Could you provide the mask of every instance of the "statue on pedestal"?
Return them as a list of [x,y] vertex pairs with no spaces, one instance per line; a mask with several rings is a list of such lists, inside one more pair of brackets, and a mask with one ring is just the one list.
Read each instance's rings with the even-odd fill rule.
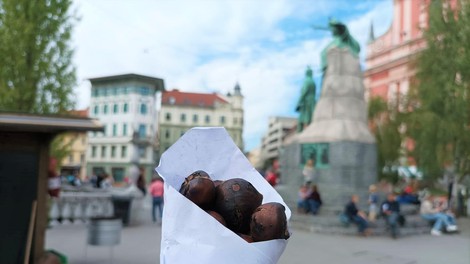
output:
[[[330,20],[328,24],[327,30],[331,31],[333,35],[333,40],[322,50],[321,55],[321,68],[324,74],[326,70],[328,62],[327,57],[328,51],[332,48],[347,48],[350,52],[350,53],[356,57],[358,57],[360,51],[360,47],[359,43],[355,40],[353,36],[350,35],[347,26],[341,22],[334,20]],[[318,29],[322,29],[324,28],[314,27]]]
[[296,111],[299,112],[297,127],[297,131],[298,133],[302,132],[304,128],[308,126],[311,122],[316,102],[316,88],[315,84],[313,80],[313,73],[310,67],[307,67],[306,75],[299,100],[296,107]]

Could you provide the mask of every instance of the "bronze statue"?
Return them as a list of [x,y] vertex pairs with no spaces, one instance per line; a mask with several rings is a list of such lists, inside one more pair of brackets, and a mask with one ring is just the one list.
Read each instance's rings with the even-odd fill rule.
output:
[[314,27],[315,29],[319,29],[328,30],[332,32],[333,36],[333,40],[325,47],[321,53],[321,68],[324,74],[326,70],[327,66],[327,56],[328,50],[335,47],[344,48],[348,48],[352,55],[357,57],[360,51],[360,46],[358,42],[351,36],[348,29],[346,25],[341,22],[337,21],[331,18],[328,24],[328,28]]
[[298,133],[302,132],[304,128],[308,126],[312,122],[312,117],[316,103],[316,88],[315,84],[313,80],[313,72],[309,66],[306,71],[306,75],[299,100],[296,107],[296,111],[299,112],[297,127],[297,131]]

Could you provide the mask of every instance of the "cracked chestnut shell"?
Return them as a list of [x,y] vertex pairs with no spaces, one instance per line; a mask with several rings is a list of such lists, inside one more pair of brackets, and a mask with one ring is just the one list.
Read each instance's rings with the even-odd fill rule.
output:
[[180,189],[180,193],[182,194],[201,208],[205,210],[212,208],[214,203],[215,197],[215,188],[214,184],[207,173],[203,171],[196,171],[187,177],[182,184]]
[[287,228],[287,221],[285,213],[285,208],[282,204],[275,202],[271,202],[262,205],[256,208],[251,218],[250,228],[251,236],[254,242],[265,241],[275,239],[288,239],[290,235]]
[[225,220],[229,229],[236,233],[248,234],[250,229],[251,215],[257,207],[261,205],[263,197],[252,184],[245,180],[240,178],[234,178],[225,181],[216,187],[215,209]]

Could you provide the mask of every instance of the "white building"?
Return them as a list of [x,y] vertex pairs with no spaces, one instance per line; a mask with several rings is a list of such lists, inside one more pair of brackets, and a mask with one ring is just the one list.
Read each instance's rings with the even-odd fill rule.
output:
[[[98,118],[105,127],[104,133],[89,133],[89,144],[87,154],[87,175],[99,174],[104,172],[113,176],[115,181],[120,182],[127,176],[132,157],[135,151],[139,151],[139,164],[144,171],[147,179],[151,176],[156,165],[155,158],[157,122],[156,97],[157,91],[164,91],[164,83],[162,79],[134,74],[121,75],[104,77],[90,79],[91,85],[90,117]],[[132,141],[134,131],[136,134],[139,147],[135,150]]]
[[279,158],[279,149],[281,148],[284,138],[290,130],[294,128],[297,123],[297,118],[285,117],[275,116],[277,117],[269,117],[269,125],[267,133],[263,136],[262,140],[261,151],[261,158],[260,158],[263,163],[267,161],[271,161]]
[[215,93],[210,94],[182,92],[178,90],[167,91],[162,93],[162,102],[159,120],[159,131],[160,151],[163,152],[171,146],[182,135],[190,128],[204,126],[225,127],[238,147],[243,151],[244,146],[242,137],[243,133],[243,96],[242,96],[240,87],[237,83],[232,94],[230,93],[225,96]]

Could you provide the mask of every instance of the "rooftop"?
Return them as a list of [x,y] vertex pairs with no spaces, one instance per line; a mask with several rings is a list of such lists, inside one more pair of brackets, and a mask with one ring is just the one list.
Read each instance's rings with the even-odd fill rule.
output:
[[145,82],[152,84],[156,86],[158,90],[164,90],[164,80],[159,78],[131,73],[127,74],[123,74],[119,75],[107,76],[92,78],[89,79],[92,84],[104,84],[113,82],[126,81],[131,81],[129,80]]
[[169,91],[163,92],[162,99],[162,105],[177,105],[182,106],[205,107],[214,107],[216,103],[226,104],[229,102],[220,95],[216,93],[201,93],[181,92],[176,89]]
[[95,119],[74,116],[52,115],[44,115],[24,113],[0,112],[0,131],[24,131],[46,133],[58,133],[68,131],[103,131],[103,127],[99,121]]

